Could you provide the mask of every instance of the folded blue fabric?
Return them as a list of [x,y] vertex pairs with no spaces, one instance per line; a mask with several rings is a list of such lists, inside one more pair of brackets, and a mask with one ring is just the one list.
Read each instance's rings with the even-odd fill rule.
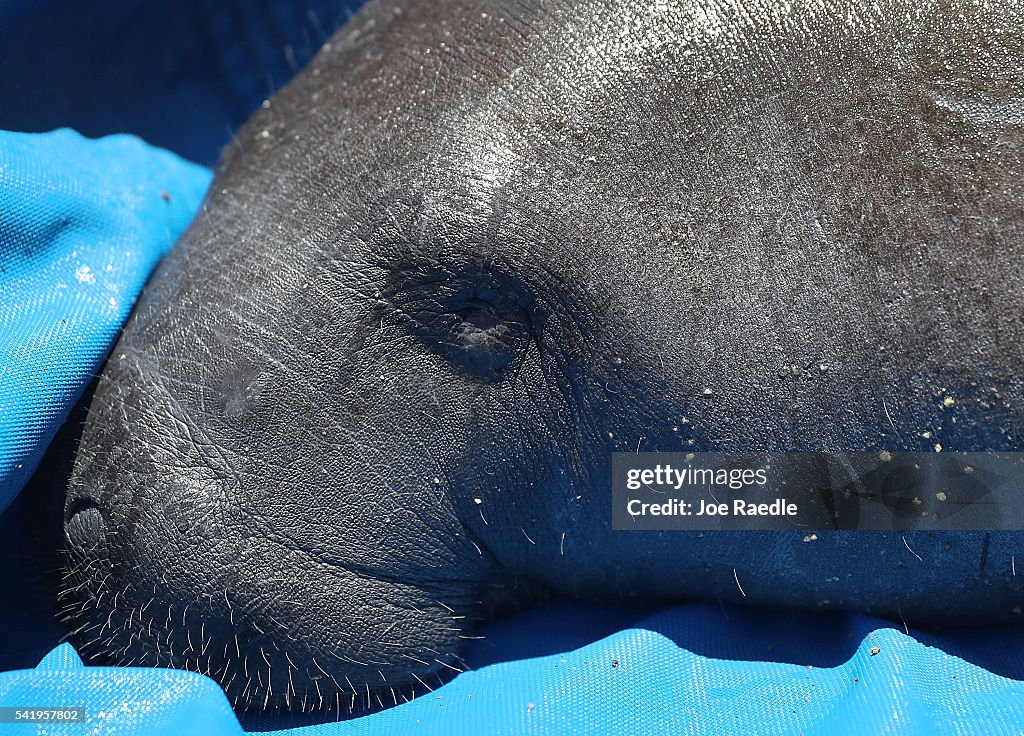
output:
[[[503,734],[784,734],[873,735],[1018,734],[1024,730],[1024,683],[1002,677],[916,640],[936,638],[911,631],[911,636],[869,616],[763,612],[701,604],[682,606],[646,617],[614,633],[601,635],[624,617],[624,610],[564,604],[492,625],[466,655],[467,662],[481,666],[410,702],[358,719],[274,732],[279,736],[370,736],[380,734],[483,736]],[[0,674],[0,706],[53,705],[85,707],[86,725],[49,733],[158,734],[239,734],[241,730],[222,692],[211,680],[193,673],[141,668],[84,668],[68,644],[50,653],[38,669]],[[1020,637],[1011,635],[1012,645],[998,635],[973,648],[1006,665],[1021,664]],[[940,637],[950,649],[964,645],[963,632]],[[24,726],[9,726],[9,734],[25,733]]]
[[[34,732],[40,734],[145,734],[149,736],[225,736],[243,733],[225,695],[211,679],[194,673],[169,670],[85,667],[70,644],[63,644],[56,648],[33,670],[0,674],[0,706],[12,709],[0,723],[0,734],[22,735]],[[71,709],[83,708],[82,721],[44,722],[38,711],[50,707],[67,715]]]
[[105,356],[151,270],[188,224],[209,183],[210,171],[123,134],[93,141],[66,129],[46,134],[0,133],[0,512],[7,506],[36,468],[45,449]]

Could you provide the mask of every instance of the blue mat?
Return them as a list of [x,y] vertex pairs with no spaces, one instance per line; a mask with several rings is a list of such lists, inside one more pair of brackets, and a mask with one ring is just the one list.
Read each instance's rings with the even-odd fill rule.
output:
[[7,506],[37,467],[42,454],[106,354],[151,270],[188,224],[209,182],[209,172],[168,152],[154,149],[132,136],[113,136],[90,142],[71,130],[42,134],[0,133],[0,512]]
[[[972,631],[937,636],[899,630],[867,616],[794,614],[694,604],[677,607],[624,624],[634,610],[562,604],[493,624],[465,656],[474,668],[436,691],[378,713],[353,720],[274,732],[299,736],[403,734],[675,734],[923,734],[1019,734],[1024,726],[1024,683],[989,672],[935,646],[985,657],[1019,673],[1023,663],[1020,631],[992,630],[976,642]],[[70,645],[63,644],[34,669],[0,674],[0,706],[33,704],[84,706],[95,732],[117,734],[238,734],[243,732],[218,686],[199,674],[156,669],[83,667]],[[24,733],[24,726],[8,726],[11,734]],[[72,725],[52,733],[77,733]]]

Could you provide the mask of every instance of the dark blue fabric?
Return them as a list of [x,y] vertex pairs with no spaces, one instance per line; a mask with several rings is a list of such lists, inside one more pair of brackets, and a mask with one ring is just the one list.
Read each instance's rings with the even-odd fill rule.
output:
[[90,137],[129,132],[199,163],[213,165],[221,148],[261,102],[292,77],[364,0],[207,0],[68,2],[64,0],[0,0],[0,129],[34,132],[69,126]]

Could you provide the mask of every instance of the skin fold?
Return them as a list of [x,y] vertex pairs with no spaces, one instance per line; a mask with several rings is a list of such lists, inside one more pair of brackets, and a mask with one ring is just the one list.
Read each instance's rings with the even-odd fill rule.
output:
[[820,533],[812,544],[799,532],[612,532],[609,458],[614,450],[1021,450],[1024,389],[1024,12],[1015,0],[832,2],[422,0],[372,3],[337,33],[301,74],[251,119],[224,153],[200,214],[149,283],[104,370],[91,405],[66,502],[67,613],[75,643],[98,662],[195,669],[218,679],[239,711],[372,706],[424,691],[461,667],[458,654],[477,621],[540,590],[590,599],[712,599],[762,606],[858,610],[918,623],[1017,622],[1023,598],[1010,561],[1024,552],[1021,532]]

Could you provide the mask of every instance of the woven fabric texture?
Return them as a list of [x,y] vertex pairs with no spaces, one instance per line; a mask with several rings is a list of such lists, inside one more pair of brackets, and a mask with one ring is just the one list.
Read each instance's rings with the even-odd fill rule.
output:
[[120,135],[92,141],[68,129],[45,134],[0,133],[0,511],[5,508],[32,474],[56,430],[99,367],[151,270],[188,224],[208,184],[209,172],[168,152],[152,148],[133,136]]

